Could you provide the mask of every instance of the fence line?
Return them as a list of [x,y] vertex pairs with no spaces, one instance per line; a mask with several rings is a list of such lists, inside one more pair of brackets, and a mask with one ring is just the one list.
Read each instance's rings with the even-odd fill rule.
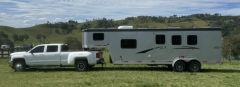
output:
[[10,53],[10,49],[0,49],[1,53],[0,51],[0,56],[1,58],[5,58],[9,57],[11,52]]

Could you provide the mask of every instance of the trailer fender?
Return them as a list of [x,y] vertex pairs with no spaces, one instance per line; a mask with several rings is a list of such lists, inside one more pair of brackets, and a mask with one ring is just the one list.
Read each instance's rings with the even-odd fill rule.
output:
[[175,62],[177,62],[179,60],[183,61],[187,63],[193,60],[197,61],[201,63],[198,59],[199,58],[181,58],[177,57],[176,59],[175,57],[172,63],[172,67],[174,67]]

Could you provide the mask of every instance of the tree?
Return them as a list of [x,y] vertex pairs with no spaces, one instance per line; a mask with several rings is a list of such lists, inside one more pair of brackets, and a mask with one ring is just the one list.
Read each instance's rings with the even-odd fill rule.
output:
[[38,43],[46,43],[46,39],[47,37],[46,36],[41,34],[37,34],[35,38],[40,42]]
[[13,34],[12,37],[14,42],[18,41],[18,35],[17,34]]
[[64,43],[69,45],[69,49],[72,50],[81,50],[82,48],[82,42],[77,39],[79,38],[73,37],[67,37],[64,41]]

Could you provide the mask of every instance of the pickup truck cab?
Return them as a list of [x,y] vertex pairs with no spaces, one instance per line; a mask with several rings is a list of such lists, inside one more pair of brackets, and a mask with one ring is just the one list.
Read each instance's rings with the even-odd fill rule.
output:
[[104,63],[102,56],[102,53],[97,51],[83,51],[69,52],[68,47],[67,45],[63,44],[42,44],[34,47],[30,50],[26,52],[21,52],[11,53],[9,63],[12,68],[16,71],[22,71],[28,68],[35,67],[74,67],[79,71],[85,71],[89,70],[89,68],[97,64]]

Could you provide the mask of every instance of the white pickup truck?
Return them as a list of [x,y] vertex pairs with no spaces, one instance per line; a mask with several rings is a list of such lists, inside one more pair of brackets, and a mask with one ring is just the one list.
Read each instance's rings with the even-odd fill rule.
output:
[[35,67],[33,68],[40,67],[69,67],[73,66],[79,71],[86,71],[90,69],[93,65],[104,63],[102,56],[102,53],[97,51],[83,51],[69,52],[68,50],[68,46],[63,44],[42,44],[34,47],[30,50],[27,52],[18,52],[10,54],[10,56],[9,65],[16,71],[22,71],[28,68]]

